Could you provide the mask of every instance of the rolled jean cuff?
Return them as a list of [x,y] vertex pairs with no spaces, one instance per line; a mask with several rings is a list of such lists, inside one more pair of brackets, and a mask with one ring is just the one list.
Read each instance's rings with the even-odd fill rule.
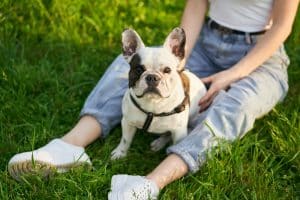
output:
[[192,156],[191,154],[181,147],[176,145],[170,146],[172,147],[167,148],[167,154],[175,154],[181,158],[187,164],[189,171],[189,172],[194,173],[198,171],[200,167],[200,163],[195,160]]
[[106,120],[102,120],[99,114],[99,111],[98,111],[91,109],[82,109],[79,115],[79,118],[82,118],[84,116],[90,116],[94,117],[101,127],[101,136],[99,137],[104,138],[106,138],[108,135],[111,129],[110,126],[107,125],[103,122]]

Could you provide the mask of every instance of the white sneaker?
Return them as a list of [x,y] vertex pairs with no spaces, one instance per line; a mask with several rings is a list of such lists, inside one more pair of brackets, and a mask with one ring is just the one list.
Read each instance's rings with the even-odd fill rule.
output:
[[108,196],[108,200],[157,200],[159,193],[159,189],[157,185],[156,184],[150,180],[142,176],[120,175],[115,175],[112,177],[111,186],[111,192],[109,192]]
[[20,180],[20,177],[24,175],[34,174],[38,174],[44,177],[49,176],[52,172],[57,171],[58,173],[62,173],[67,171],[72,168],[78,166],[87,165],[91,166],[92,165],[88,155],[85,153],[84,148],[67,143],[60,139],[54,139],[46,145],[36,150],[17,154],[11,158],[8,164],[8,170],[11,176],[17,180]]

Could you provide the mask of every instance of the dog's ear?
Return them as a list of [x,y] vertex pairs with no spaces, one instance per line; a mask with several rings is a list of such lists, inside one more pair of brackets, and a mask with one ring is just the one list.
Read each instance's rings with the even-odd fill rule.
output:
[[170,50],[172,54],[174,54],[180,61],[184,58],[185,52],[186,35],[185,34],[184,29],[177,27],[176,29],[175,27],[165,40],[164,47]]
[[125,59],[129,62],[132,57],[140,48],[144,48],[145,46],[139,35],[132,29],[125,29],[122,34],[122,45],[123,55]]

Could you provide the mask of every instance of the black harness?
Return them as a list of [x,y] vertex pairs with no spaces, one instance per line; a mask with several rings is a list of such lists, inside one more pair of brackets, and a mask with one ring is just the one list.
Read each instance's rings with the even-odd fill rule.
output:
[[130,98],[134,105],[141,111],[147,115],[147,117],[144,124],[142,128],[143,131],[147,132],[147,131],[151,124],[153,120],[153,117],[163,117],[168,116],[179,113],[185,110],[186,106],[186,105],[190,103],[189,92],[189,82],[185,74],[184,74],[180,72],[179,73],[182,80],[182,83],[184,87],[184,90],[185,96],[182,102],[172,110],[173,111],[167,112],[157,113],[149,112],[144,109],[139,105],[131,94],[130,93]]

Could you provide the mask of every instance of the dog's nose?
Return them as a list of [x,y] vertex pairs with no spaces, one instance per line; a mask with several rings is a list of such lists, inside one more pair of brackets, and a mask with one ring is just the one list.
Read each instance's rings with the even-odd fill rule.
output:
[[160,83],[158,82],[162,79],[157,75],[152,74],[148,75],[147,75],[145,79],[146,79],[146,84],[147,82],[148,86],[156,86]]

